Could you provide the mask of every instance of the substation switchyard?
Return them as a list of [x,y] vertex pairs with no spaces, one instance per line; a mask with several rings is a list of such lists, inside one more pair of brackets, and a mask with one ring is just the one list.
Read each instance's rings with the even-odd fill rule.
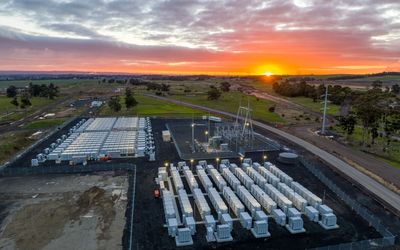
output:
[[321,198],[317,196],[272,163],[266,162],[262,165],[249,158],[244,158],[240,167],[224,158],[217,168],[203,160],[199,161],[195,167],[191,161],[191,167],[183,161],[176,164],[171,163],[158,169],[157,183],[159,184],[163,203],[165,219],[164,224],[169,236],[174,237],[177,246],[193,245],[192,236],[196,234],[198,227],[204,227],[206,232],[204,236],[208,242],[222,242],[233,241],[232,233],[234,229],[234,223],[238,223],[243,228],[250,231],[255,238],[275,237],[269,231],[269,225],[272,220],[277,224],[287,229],[292,234],[305,233],[308,228],[304,228],[303,217],[319,225],[326,230],[339,228],[334,211],[325,204]]
[[155,149],[150,118],[139,117],[104,117],[102,118],[96,118],[82,119],[78,122],[66,133],[52,143],[34,158],[30,161],[32,166],[36,166],[47,161],[53,161],[56,163],[67,162],[71,165],[82,164],[87,164],[87,161],[107,160],[113,158],[143,157],[147,155],[151,161],[155,161]]

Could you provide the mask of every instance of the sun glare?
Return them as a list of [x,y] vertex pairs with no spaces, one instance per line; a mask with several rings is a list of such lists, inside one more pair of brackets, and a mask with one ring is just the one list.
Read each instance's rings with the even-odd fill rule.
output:
[[265,72],[264,75],[268,77],[272,76],[274,74],[270,72]]

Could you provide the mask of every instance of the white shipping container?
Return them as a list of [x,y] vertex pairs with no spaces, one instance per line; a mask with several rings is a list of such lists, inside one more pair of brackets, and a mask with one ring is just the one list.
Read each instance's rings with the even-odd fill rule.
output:
[[237,190],[237,193],[240,198],[250,212],[251,216],[254,218],[255,218],[256,212],[261,210],[261,206],[260,204],[250,193],[244,186],[239,186]]
[[240,182],[235,176],[228,168],[224,168],[223,170],[222,168],[222,175],[230,185],[233,189],[233,190],[237,191],[238,185],[239,187],[241,183]]
[[212,187],[208,189],[208,196],[215,210],[217,211],[218,215],[218,219],[221,219],[222,214],[228,213],[228,208],[222,198],[218,192],[215,188]]
[[321,199],[303,186],[300,183],[296,182],[292,182],[291,185],[290,185],[293,190],[298,193],[304,198],[308,201],[307,202],[315,208],[318,209],[318,208],[322,203],[322,199]]
[[269,213],[273,212],[271,211],[275,209],[276,209],[277,205],[258,185],[252,185],[251,190],[251,192],[265,210]]
[[251,187],[254,183],[254,181],[240,168],[235,168],[234,173],[247,189],[251,189]]
[[284,212],[282,210],[278,209],[274,209],[272,212],[273,217],[277,224],[283,226],[286,224],[286,216]]
[[204,219],[206,215],[210,215],[211,213],[210,207],[209,206],[202,192],[199,188],[195,188],[194,190],[193,188],[193,196],[195,200],[195,202],[202,218],[203,219]]
[[228,185],[227,184],[223,177],[221,175],[216,169],[213,168],[208,170],[209,173],[214,182],[220,191],[223,191],[224,187]]
[[258,171],[267,181],[269,183],[276,187],[280,181],[281,180],[264,167],[260,166],[262,167],[258,167]]
[[[290,185],[293,180],[291,177],[281,170],[274,165],[267,164],[269,168],[268,170],[270,171],[280,179],[280,180],[288,185]],[[265,165],[263,166],[266,166],[266,163]]]
[[319,211],[321,215],[326,214],[334,213],[333,212],[333,210],[329,207],[327,205],[323,204],[324,205],[320,205],[318,208]]
[[196,172],[205,190],[207,191],[208,189],[213,187],[213,184],[206,173],[204,169],[203,170],[201,166],[197,166],[201,168],[197,168],[196,171]]
[[171,169],[171,174],[173,181],[176,191],[177,193],[178,191],[179,190],[184,189],[184,187],[182,181],[182,180],[178,171],[176,170]]
[[178,199],[180,203],[181,209],[182,214],[183,218],[189,217],[193,217],[193,210],[191,205],[187,194],[185,190],[184,189],[180,189],[178,192]]
[[198,189],[199,187],[197,182],[192,172],[189,168],[185,168],[183,171],[185,177],[188,183],[190,190],[193,192],[194,189]]
[[265,191],[277,204],[286,214],[289,207],[292,207],[292,202],[285,196],[274,187],[270,184],[266,184],[264,188],[265,188]]
[[267,180],[259,173],[253,168],[249,168],[251,167],[247,168],[246,167],[246,172],[254,181],[258,186],[263,187],[267,182]]
[[279,183],[277,187],[278,190],[291,200],[294,206],[301,211],[304,212],[306,205],[307,207],[307,202],[302,196],[297,193],[292,189],[284,183]]
[[244,212],[245,210],[244,206],[242,203],[232,190],[232,189],[226,186],[223,189],[223,195],[224,197],[227,201],[232,210],[237,217],[239,217],[241,212]]
[[315,208],[311,206],[307,206],[305,209],[305,214],[311,221],[318,222],[319,218],[319,213]]
[[252,165],[253,168],[257,171],[258,171],[258,168],[262,166],[257,162],[254,162]]

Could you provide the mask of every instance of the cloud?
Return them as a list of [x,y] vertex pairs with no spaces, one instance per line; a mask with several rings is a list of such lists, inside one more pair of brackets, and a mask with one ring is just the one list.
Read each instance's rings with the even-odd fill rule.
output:
[[[72,56],[81,55],[83,61],[96,66],[98,62],[92,63],[96,56],[103,59],[110,57],[117,66],[126,67],[120,60],[130,60],[130,66],[137,65],[146,60],[159,62],[162,69],[174,66],[173,70],[188,68],[192,70],[216,69],[228,72],[232,71],[251,72],[250,68],[262,64],[281,64],[286,71],[295,72],[297,68],[317,68],[322,63],[321,68],[331,68],[356,65],[364,66],[377,65],[381,68],[392,65],[400,59],[400,18],[396,11],[400,9],[400,2],[393,0],[374,1],[370,0],[338,0],[330,1],[318,0],[270,1],[254,0],[192,0],[134,0],[88,0],[84,1],[74,0],[5,0],[0,3],[0,23],[6,26],[0,27],[0,53],[8,56],[9,61],[3,60],[0,68],[21,67],[33,67],[36,63],[33,55],[42,59],[42,64],[51,64],[58,61],[57,57],[63,54],[76,63]],[[370,70],[367,66],[356,70]],[[13,61],[12,57],[17,55],[19,59]],[[352,66],[342,69],[353,70]],[[100,63],[106,69],[107,64]]]

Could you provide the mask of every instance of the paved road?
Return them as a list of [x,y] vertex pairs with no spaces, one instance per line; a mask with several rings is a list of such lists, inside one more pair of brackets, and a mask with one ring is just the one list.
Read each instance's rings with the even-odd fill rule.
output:
[[398,188],[400,188],[400,169],[396,168],[385,162],[377,158],[372,155],[350,147],[342,144],[337,141],[322,137],[311,131],[312,126],[302,125],[297,126],[292,126],[289,128],[284,128],[282,129],[300,138],[305,140],[322,149],[339,157],[352,165],[352,162],[363,167],[365,169],[382,178],[386,181],[392,184]]
[[[253,121],[254,125],[269,131],[283,137],[288,140],[301,146],[322,159],[326,162],[339,170],[357,182],[376,196],[396,210],[398,212],[400,212],[400,196],[385,187],[370,177],[362,173],[344,161],[333,155],[319,148],[304,140],[278,129],[257,121]],[[154,95],[149,95],[149,96],[177,104],[182,105],[215,113],[230,117],[236,117],[236,115],[234,114],[193,104]]]

